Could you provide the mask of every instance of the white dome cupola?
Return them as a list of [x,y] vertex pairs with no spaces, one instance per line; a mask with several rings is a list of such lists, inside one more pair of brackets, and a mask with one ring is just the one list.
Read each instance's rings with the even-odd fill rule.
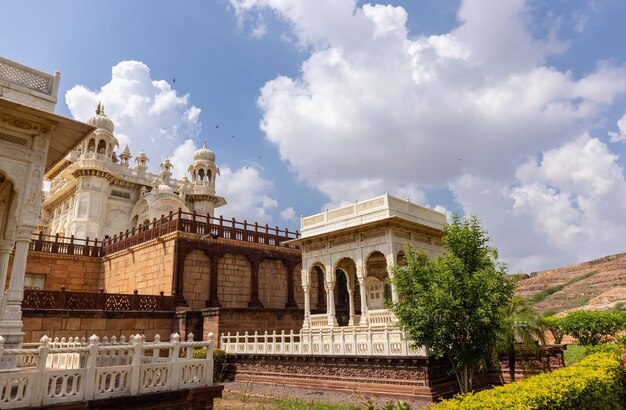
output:
[[189,166],[188,171],[192,185],[197,186],[206,186],[214,195],[214,191],[216,176],[220,173],[219,169],[215,164],[215,154],[206,147],[206,143],[204,143],[203,147],[195,151],[192,164]]
[[98,103],[94,116],[86,120],[88,124],[96,127],[96,130],[87,137],[81,144],[80,151],[90,157],[101,160],[113,161],[114,155],[114,148],[119,147],[119,143],[113,132],[115,127],[113,122],[105,115],[104,106]]

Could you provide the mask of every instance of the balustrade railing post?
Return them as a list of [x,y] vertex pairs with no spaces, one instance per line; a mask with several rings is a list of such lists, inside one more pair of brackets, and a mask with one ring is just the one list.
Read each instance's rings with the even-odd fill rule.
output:
[[158,304],[158,310],[160,311],[164,311],[164,292],[162,289],[159,293]]
[[281,330],[281,354],[285,354],[285,334],[284,330],[285,329]]
[[207,353],[206,358],[207,362],[206,369],[207,374],[206,374],[205,378],[207,382],[207,386],[213,385],[213,375],[214,361],[213,357],[214,343],[214,335],[211,331],[208,335],[209,344],[207,348]]
[[253,341],[254,339],[253,353],[256,354],[258,353],[258,331],[255,330],[254,337]]
[[182,229],[182,208],[178,208],[176,230],[181,231]]
[[248,331],[245,331],[244,336],[244,353],[248,353]]
[[294,336],[293,329],[291,329],[290,332],[290,353],[293,354],[294,354]]
[[143,352],[143,348],[140,334],[136,334],[135,336],[131,336],[131,340],[133,347],[133,355],[131,361],[132,370],[131,371],[131,383],[130,394],[134,396],[138,394],[140,385],[141,376],[141,357]]
[[97,309],[102,310],[104,310],[106,305],[106,300],[105,289],[100,287],[99,292],[97,299]]
[[61,286],[59,296],[56,302],[56,308],[59,309],[65,309],[66,299],[66,288],[65,286]]
[[70,244],[69,242],[67,254],[70,255],[74,255],[74,235],[71,235],[70,240]]
[[138,310],[139,302],[139,298],[138,291],[136,288],[133,292],[133,294],[131,297],[131,310],[135,311]]
[[96,376],[99,338],[94,333],[89,339],[89,351],[86,366],[87,371],[85,379],[85,395],[84,400],[90,400],[94,398],[96,386]]
[[385,326],[383,334],[383,355],[388,355],[390,350],[390,344],[388,326],[386,323]]
[[368,350],[367,354],[371,356],[372,354],[373,356],[373,336],[370,328],[368,328],[366,332],[367,342],[367,350]]
[[38,236],[38,240],[36,242],[35,250],[37,251],[41,251],[43,243],[43,233],[44,232],[40,231]]
[[48,358],[49,348],[49,339],[47,336],[43,336],[40,341],[41,343],[38,349],[38,360],[36,368],[36,373],[34,382],[31,388],[31,401],[30,406],[34,407],[42,404],[44,394],[49,390],[46,381],[46,374],[45,372]]

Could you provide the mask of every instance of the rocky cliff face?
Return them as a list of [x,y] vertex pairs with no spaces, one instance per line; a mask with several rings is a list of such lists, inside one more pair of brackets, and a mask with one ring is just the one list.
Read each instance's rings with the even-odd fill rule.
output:
[[611,309],[617,307],[626,306],[626,252],[574,265],[532,273],[529,278],[520,281],[519,294],[532,300],[537,310],[543,313],[554,313],[581,309],[594,310]]

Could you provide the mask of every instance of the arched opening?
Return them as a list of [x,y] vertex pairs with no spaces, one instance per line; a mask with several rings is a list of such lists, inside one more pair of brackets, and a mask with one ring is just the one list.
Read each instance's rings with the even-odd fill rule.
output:
[[386,300],[391,299],[391,286],[389,278],[387,263],[385,256],[382,252],[374,251],[368,256],[366,266],[366,272],[367,276],[366,281],[366,295],[367,305],[369,310],[375,310],[384,309]]
[[96,147],[95,139],[93,138],[91,138],[88,143],[87,150],[87,152],[94,152]]
[[335,314],[338,326],[345,326],[358,324],[358,318],[356,318],[356,306],[360,305],[356,283],[358,283],[356,279],[356,263],[351,258],[342,258],[337,262],[335,270]]
[[318,265],[314,265],[311,269],[310,274],[310,293],[313,297],[312,298],[312,305],[317,309],[322,310],[326,310],[326,298],[324,284],[324,272],[322,267]]
[[11,212],[11,208],[16,196],[14,192],[12,182],[7,179],[5,175],[0,172],[0,239],[13,237],[7,230],[11,218],[9,216]]
[[198,170],[198,183],[202,183],[203,182],[205,177],[205,172],[202,168]]
[[97,153],[100,154],[106,155],[107,144],[105,140],[100,140],[98,144]]

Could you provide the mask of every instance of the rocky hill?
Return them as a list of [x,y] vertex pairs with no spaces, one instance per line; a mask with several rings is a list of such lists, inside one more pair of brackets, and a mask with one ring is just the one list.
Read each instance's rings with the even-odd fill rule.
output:
[[554,313],[582,309],[595,310],[626,306],[626,252],[608,256],[591,261],[559,268],[532,273],[528,279],[521,280],[518,293],[534,302],[536,309],[543,313]]

